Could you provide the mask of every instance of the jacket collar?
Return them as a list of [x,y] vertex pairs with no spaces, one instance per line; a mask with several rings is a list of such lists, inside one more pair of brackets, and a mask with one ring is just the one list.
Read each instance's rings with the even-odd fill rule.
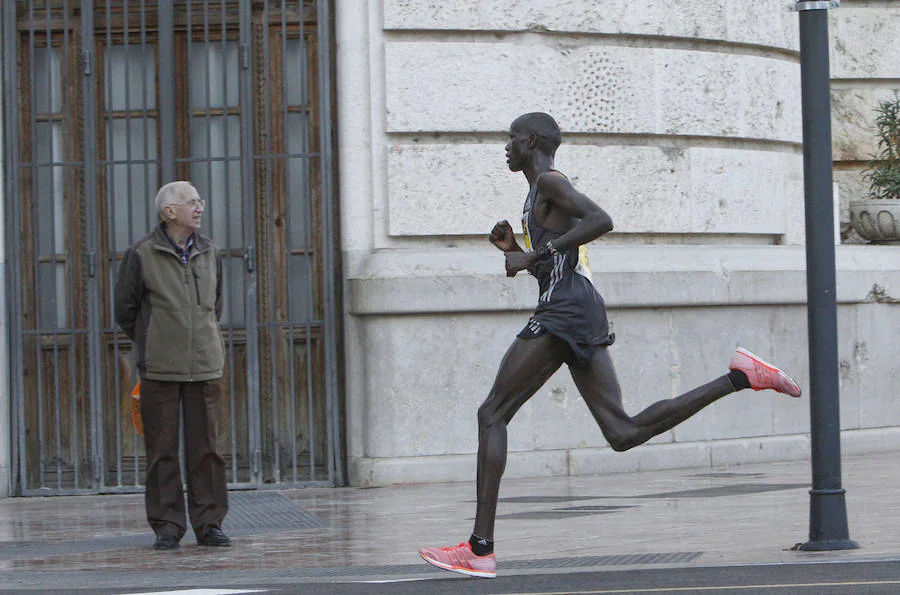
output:
[[[156,226],[151,233],[154,248],[165,251],[177,256],[177,254],[171,244],[163,228],[163,223],[161,220]],[[194,254],[198,254],[209,250],[212,246],[212,241],[208,238],[194,231],[194,245],[191,254],[192,258]]]

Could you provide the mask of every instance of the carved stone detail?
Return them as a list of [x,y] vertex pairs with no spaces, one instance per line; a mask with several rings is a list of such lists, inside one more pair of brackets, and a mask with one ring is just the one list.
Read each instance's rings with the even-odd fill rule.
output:
[[886,244],[900,244],[900,200],[884,199],[867,199],[856,201],[851,201],[850,206],[851,224],[860,236],[873,243]]

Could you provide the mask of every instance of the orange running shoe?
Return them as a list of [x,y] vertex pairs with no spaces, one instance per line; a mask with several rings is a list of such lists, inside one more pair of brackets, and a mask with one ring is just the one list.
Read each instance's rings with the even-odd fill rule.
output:
[[747,377],[753,390],[772,389],[784,394],[794,397],[801,397],[801,390],[798,384],[789,376],[779,368],[768,363],[746,349],[738,347],[730,362],[729,369],[742,371]]
[[496,561],[493,553],[485,556],[478,556],[474,554],[468,542],[464,542],[454,547],[439,548],[435,547],[425,547],[419,549],[419,555],[428,563],[442,569],[475,577],[486,578],[496,578]]

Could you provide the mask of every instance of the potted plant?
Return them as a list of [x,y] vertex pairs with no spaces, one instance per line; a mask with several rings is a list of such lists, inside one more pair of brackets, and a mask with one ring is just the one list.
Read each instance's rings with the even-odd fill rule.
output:
[[900,97],[895,96],[893,100],[881,102],[876,109],[877,115],[875,122],[877,128],[878,144],[878,153],[869,164],[863,175],[869,183],[869,190],[865,199],[850,202],[851,224],[860,236],[873,243],[900,244]]

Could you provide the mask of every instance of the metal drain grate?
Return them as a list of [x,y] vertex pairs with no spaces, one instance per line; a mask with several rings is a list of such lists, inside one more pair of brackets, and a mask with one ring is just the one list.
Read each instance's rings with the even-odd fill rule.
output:
[[[585,568],[605,566],[645,565],[662,564],[683,564],[691,562],[701,556],[704,552],[673,552],[671,553],[653,553],[542,559],[532,560],[515,560],[503,561],[503,570],[514,570],[573,568]],[[267,573],[272,577],[346,577],[369,576],[395,576],[429,574],[437,571],[434,567],[422,563],[414,565],[351,566],[343,567],[304,568],[273,570]]]
[[[326,526],[319,518],[301,508],[285,496],[274,492],[229,492],[229,511],[222,529],[231,536],[243,536],[284,531],[318,529]],[[70,554],[78,554],[136,548],[149,548],[153,542],[153,532],[147,527],[146,531],[136,534],[109,537],[81,538],[74,540],[0,542],[0,561],[5,560],[44,558]],[[194,540],[193,531],[189,528],[184,538],[185,542]]]
[[304,510],[282,494],[271,492],[246,492],[229,492],[229,512],[224,525],[225,529],[245,534],[249,531],[262,532],[315,529],[324,527],[324,523],[316,516]]
[[632,554],[565,558],[558,558],[538,560],[516,560],[504,562],[504,566],[513,569],[521,569],[540,568],[544,569],[555,568],[610,566],[656,564],[673,564],[688,563],[701,556],[704,552],[673,552],[669,553]]

